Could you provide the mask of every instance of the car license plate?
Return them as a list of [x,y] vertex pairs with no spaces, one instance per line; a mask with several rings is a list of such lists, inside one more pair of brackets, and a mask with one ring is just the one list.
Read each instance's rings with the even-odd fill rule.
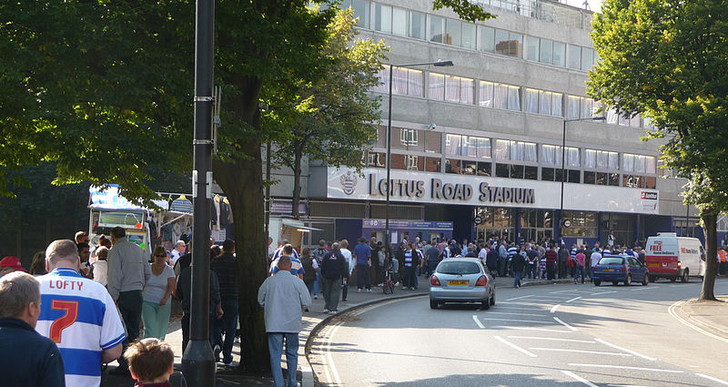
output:
[[612,268],[606,268],[602,270],[605,272],[612,272],[615,270]]
[[450,280],[449,282],[448,280],[448,285],[455,286],[467,286],[469,283],[469,281],[465,280]]
[[661,265],[658,263],[651,263],[647,265],[650,267],[658,267]]

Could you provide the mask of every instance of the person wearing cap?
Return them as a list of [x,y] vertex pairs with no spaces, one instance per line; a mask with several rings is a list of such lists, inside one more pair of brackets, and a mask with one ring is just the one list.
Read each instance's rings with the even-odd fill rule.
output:
[[0,262],[0,277],[15,271],[20,271],[25,272],[26,270],[22,266],[18,257],[12,256],[5,256]]
[[41,296],[38,281],[29,274],[19,271],[3,276],[0,280],[0,357],[4,360],[0,362],[1,385],[18,387],[31,386],[65,386],[64,363],[58,347],[52,340],[39,334],[35,329],[41,310]]

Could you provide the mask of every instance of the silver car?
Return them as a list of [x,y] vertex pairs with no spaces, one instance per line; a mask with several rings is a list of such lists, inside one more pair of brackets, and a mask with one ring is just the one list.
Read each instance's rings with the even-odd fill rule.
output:
[[494,279],[478,258],[444,258],[438,265],[435,271],[430,278],[430,308],[435,309],[446,302],[481,302],[484,310],[495,304],[495,284]]

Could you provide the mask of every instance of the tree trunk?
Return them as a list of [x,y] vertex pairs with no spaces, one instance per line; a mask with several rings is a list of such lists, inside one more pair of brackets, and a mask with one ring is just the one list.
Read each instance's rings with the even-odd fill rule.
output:
[[717,214],[712,208],[701,210],[701,218],[705,232],[706,244],[706,251],[705,272],[702,284],[701,292],[699,300],[716,300],[714,293],[714,287],[718,264],[717,263]]
[[239,275],[239,319],[241,327],[241,356],[240,369],[246,373],[257,374],[269,374],[270,367],[263,309],[257,302],[257,292],[267,274],[266,239],[263,230],[264,211],[262,163],[260,151],[262,143],[258,138],[246,143],[242,149],[249,149],[245,157],[240,157],[232,163],[225,163],[218,160],[213,161],[214,177],[227,196],[233,213]]
[[300,201],[301,185],[300,181],[301,179],[302,148],[302,146],[296,146],[294,149],[294,157],[293,170],[294,186],[292,196],[292,209],[291,214],[294,219],[300,219],[299,205]]

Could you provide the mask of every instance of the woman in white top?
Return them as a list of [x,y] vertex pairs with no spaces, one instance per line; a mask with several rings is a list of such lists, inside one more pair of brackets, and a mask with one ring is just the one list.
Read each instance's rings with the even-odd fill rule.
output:
[[154,249],[153,256],[154,260],[151,264],[151,274],[147,281],[143,291],[143,298],[142,317],[144,324],[144,338],[152,337],[164,340],[168,328],[171,310],[171,295],[176,286],[175,274],[173,268],[167,264],[167,255],[163,246],[159,246]]

